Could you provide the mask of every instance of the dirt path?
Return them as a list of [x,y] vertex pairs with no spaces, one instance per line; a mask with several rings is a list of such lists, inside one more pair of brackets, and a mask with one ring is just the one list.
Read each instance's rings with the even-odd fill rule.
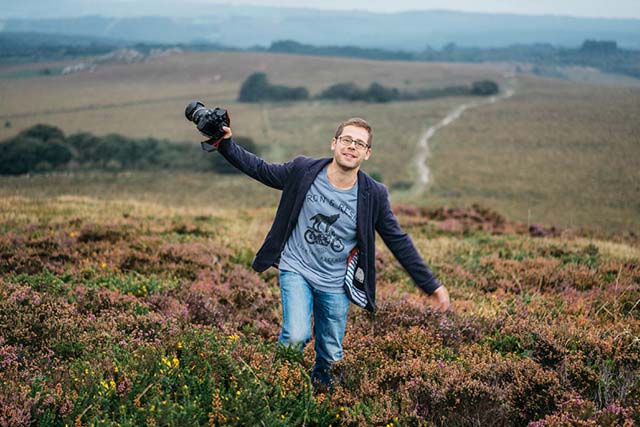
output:
[[509,98],[514,95],[515,78],[513,73],[506,73],[505,77],[509,83],[509,87],[503,92],[497,95],[491,96],[490,98],[466,103],[459,106],[451,111],[439,122],[435,125],[430,127],[420,138],[418,142],[418,152],[416,158],[418,174],[414,187],[414,191],[418,194],[423,192],[431,181],[429,168],[427,163],[430,153],[429,142],[438,131],[459,119],[464,112],[470,109],[492,104]]

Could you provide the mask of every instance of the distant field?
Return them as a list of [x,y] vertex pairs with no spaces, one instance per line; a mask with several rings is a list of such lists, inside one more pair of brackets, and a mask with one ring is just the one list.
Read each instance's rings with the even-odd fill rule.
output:
[[577,85],[522,77],[515,96],[504,102],[470,111],[435,138],[430,163],[435,178],[424,202],[435,205],[442,204],[466,205],[474,201],[479,201],[521,221],[552,223],[565,227],[586,227],[614,230],[640,230],[640,122],[637,118],[640,111],[640,90],[629,88],[609,88]]
[[[514,96],[508,100],[465,112],[460,119],[438,133],[430,142],[429,164],[433,181],[424,194],[398,190],[417,180],[415,161],[420,135],[468,98],[446,98],[430,101],[382,104],[311,102],[273,105],[248,105],[234,102],[241,82],[252,72],[265,71],[273,83],[307,86],[312,94],[334,83],[353,81],[364,87],[374,81],[406,90],[468,83],[485,78],[496,80],[504,87],[506,66],[373,61],[250,53],[178,54],[134,65],[117,64],[100,66],[92,73],[0,81],[0,124],[10,122],[10,127],[0,128],[0,138],[6,138],[35,123],[49,123],[60,127],[66,132],[88,131],[98,134],[114,132],[137,137],[151,136],[196,144],[200,138],[182,114],[185,103],[193,99],[230,108],[234,133],[253,138],[261,147],[265,159],[281,162],[299,154],[315,156],[329,155],[328,144],[337,122],[349,116],[364,116],[375,128],[374,153],[364,170],[378,173],[391,189],[394,200],[430,206],[484,204],[516,220],[573,227],[601,228],[606,231],[640,230],[640,163],[639,88],[585,85],[517,75]],[[112,199],[145,199],[173,205],[208,203],[198,174],[134,174],[71,176],[20,178],[0,178],[0,194],[36,197],[71,194]],[[262,188],[241,177],[223,178],[242,189],[242,202],[235,198],[230,202],[249,207],[274,203],[277,195],[263,195]],[[33,71],[35,66],[3,67],[0,74]],[[225,198],[218,198],[214,203],[223,205]]]

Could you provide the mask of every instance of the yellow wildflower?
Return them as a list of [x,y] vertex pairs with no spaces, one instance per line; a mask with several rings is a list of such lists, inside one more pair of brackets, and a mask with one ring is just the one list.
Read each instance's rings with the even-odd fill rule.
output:
[[164,363],[167,367],[171,368],[172,366],[172,365],[168,358],[167,358],[163,356],[161,359],[162,363]]

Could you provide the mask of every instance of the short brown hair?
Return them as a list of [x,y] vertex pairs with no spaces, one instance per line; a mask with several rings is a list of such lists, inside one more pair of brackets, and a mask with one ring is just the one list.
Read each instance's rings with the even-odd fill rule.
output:
[[373,131],[371,127],[365,119],[355,117],[357,118],[351,118],[340,123],[337,129],[335,134],[335,138],[338,138],[342,134],[344,127],[348,126],[352,126],[359,127],[364,129],[368,132],[369,136],[367,142],[370,148],[372,146],[373,136]]

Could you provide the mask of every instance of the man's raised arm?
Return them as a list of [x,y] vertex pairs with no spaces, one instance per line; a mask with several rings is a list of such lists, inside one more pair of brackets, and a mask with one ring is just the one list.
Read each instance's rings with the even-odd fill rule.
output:
[[226,126],[222,128],[225,132],[223,139],[218,145],[218,152],[231,164],[242,172],[266,185],[276,189],[282,190],[292,167],[292,162],[282,163],[284,164],[270,163],[234,143],[232,139],[232,130]]

